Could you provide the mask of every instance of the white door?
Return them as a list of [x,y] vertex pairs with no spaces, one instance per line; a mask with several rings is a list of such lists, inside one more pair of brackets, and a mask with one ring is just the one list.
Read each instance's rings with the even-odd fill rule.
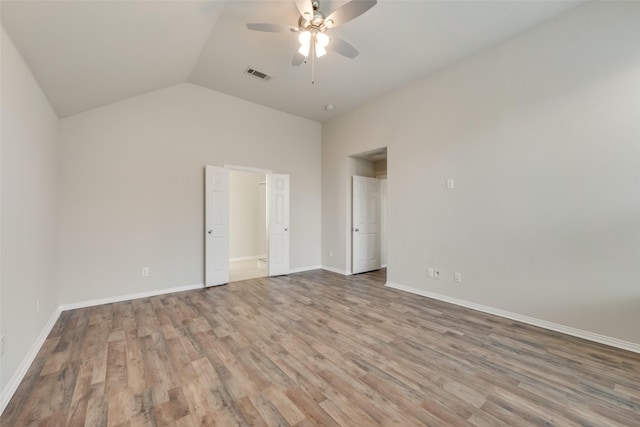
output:
[[277,174],[267,174],[267,220],[268,242],[268,270],[269,276],[285,275],[289,273],[289,175]]
[[380,180],[375,178],[353,176],[352,201],[352,273],[356,274],[381,268],[380,249]]
[[205,171],[205,286],[212,286],[224,284],[229,282],[229,191],[228,170],[222,167],[206,166]]

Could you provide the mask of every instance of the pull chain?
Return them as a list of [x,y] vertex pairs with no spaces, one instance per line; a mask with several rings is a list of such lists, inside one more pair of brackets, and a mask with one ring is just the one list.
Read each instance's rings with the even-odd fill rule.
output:
[[312,60],[311,58],[312,64],[312,84],[315,84],[315,40],[315,36],[312,40],[311,47],[311,52]]

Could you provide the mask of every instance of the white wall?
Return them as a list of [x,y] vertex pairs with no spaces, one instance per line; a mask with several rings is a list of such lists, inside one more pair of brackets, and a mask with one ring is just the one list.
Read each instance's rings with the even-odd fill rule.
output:
[[229,226],[230,236],[229,251],[231,259],[262,256],[266,256],[266,213],[265,209],[266,203],[265,184],[259,185],[267,178],[264,174],[230,170],[229,175]]
[[[56,252],[57,206],[56,176],[57,162],[57,131],[58,119],[33,76],[3,28],[1,42],[1,196],[0,335],[5,335],[6,347],[0,363],[0,401],[6,396],[8,383],[58,307],[57,288],[57,256]],[[39,313],[36,307],[39,298]]]
[[[266,169],[291,175],[291,268],[317,267],[320,260],[320,124],[248,102],[194,85],[185,83],[62,119],[60,138],[60,296],[62,304],[203,283],[203,165],[234,165]],[[140,277],[141,266],[150,268],[150,277]]]
[[[388,234],[388,280],[395,283],[640,344],[640,198],[640,49],[640,2],[597,2],[585,4],[556,20],[405,87],[355,111],[323,124],[323,198],[322,263],[338,270],[346,267],[347,155],[388,146]],[[424,277],[427,265],[441,269],[443,276],[439,281]],[[463,272],[463,284],[453,283],[454,271]],[[456,190],[446,190],[446,178],[455,178]]]

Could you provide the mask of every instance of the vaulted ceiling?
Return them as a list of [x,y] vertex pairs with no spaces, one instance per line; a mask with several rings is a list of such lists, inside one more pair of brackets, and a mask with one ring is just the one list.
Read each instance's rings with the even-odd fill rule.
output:
[[[312,63],[292,67],[291,59],[298,46],[296,33],[269,33],[249,31],[245,23],[260,22],[297,25],[298,14],[294,0],[158,1],[135,0],[121,1],[3,1],[1,5],[2,24],[24,57],[59,116],[63,117],[182,82],[189,82],[319,122],[353,108],[421,76],[537,26],[577,5],[580,1],[501,0],[469,1],[445,0],[379,0],[377,5],[356,19],[328,31],[355,46],[361,54],[350,60],[333,52],[315,61],[315,81],[312,85]],[[321,10],[327,14],[346,2],[342,0],[321,0]],[[243,73],[250,66],[273,77],[264,82]],[[328,103],[336,107],[331,110],[324,109]]]

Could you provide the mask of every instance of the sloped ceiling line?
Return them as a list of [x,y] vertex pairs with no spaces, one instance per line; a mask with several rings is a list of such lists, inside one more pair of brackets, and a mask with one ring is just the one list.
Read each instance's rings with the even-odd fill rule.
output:
[[[512,37],[559,15],[578,5],[580,1],[551,0],[487,1],[405,1],[383,0],[359,17],[329,31],[357,47],[361,54],[353,60],[330,52],[315,63],[316,84],[312,85],[309,65],[291,67],[291,59],[297,45],[295,34],[262,33],[246,30],[246,22],[263,22],[295,25],[298,14],[294,1],[243,0],[187,1],[72,1],[2,1],[0,6],[3,26],[25,59],[59,116],[63,117],[179,83],[189,82],[256,103],[320,122],[349,110],[439,68]],[[274,76],[269,82],[248,78],[243,72],[250,66]],[[347,0],[321,0],[321,10],[330,13]],[[328,103],[336,107],[330,110],[324,108]]]

